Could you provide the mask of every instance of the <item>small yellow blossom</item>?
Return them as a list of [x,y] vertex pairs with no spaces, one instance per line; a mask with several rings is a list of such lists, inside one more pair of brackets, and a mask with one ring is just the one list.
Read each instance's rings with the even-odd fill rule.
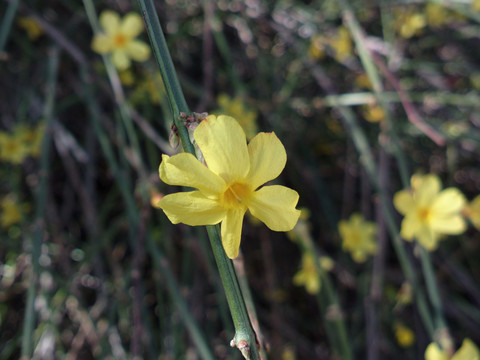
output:
[[41,151],[41,147],[45,132],[45,123],[40,123],[35,127],[24,125],[20,125],[15,128],[13,132],[13,137],[17,138],[19,142],[23,143],[27,149],[28,155],[34,157],[38,157]]
[[473,199],[469,205],[465,207],[464,211],[465,215],[472,223],[476,229],[480,231],[480,195],[479,195]]
[[480,11],[480,0],[472,0],[471,4],[471,8],[472,10],[478,12],[476,11]]
[[335,58],[340,61],[345,60],[352,55],[353,51],[353,44],[348,30],[344,27],[338,27],[337,34],[333,36],[332,40],[329,41],[330,46],[335,52]]
[[378,123],[384,120],[385,118],[385,113],[381,106],[373,104],[369,104],[365,106],[364,106],[362,110],[363,115],[365,119],[369,122],[374,123]]
[[371,89],[369,90],[373,89],[372,85],[368,76],[366,73],[362,73],[357,76],[356,75],[355,82],[354,80],[356,86],[360,88]]
[[350,220],[341,220],[338,225],[340,235],[342,239],[342,249],[350,252],[352,257],[358,264],[366,261],[367,256],[375,254],[377,251],[377,245],[375,239],[377,228],[376,223],[365,221],[362,215],[357,213],[351,215]]
[[13,225],[19,223],[22,219],[22,213],[20,204],[16,200],[14,196],[9,195],[3,198],[0,202],[0,224],[2,228],[8,228]]
[[467,338],[463,341],[462,345],[458,351],[451,357],[446,353],[435,343],[430,343],[426,349],[425,354],[425,360],[480,360],[480,352],[478,348],[471,340]]
[[394,325],[394,330],[396,339],[398,343],[401,347],[407,348],[411,346],[412,346],[415,341],[415,335],[413,331],[411,329],[400,323],[398,323]]
[[395,27],[400,36],[404,38],[410,38],[414,36],[420,35],[424,28],[427,24],[427,20],[425,15],[414,10],[410,9],[402,9],[400,10],[394,11],[395,21]]
[[199,190],[170,194],[165,196],[157,203],[173,224],[184,223],[191,226],[221,224],[222,243],[227,256],[232,259],[238,256],[240,244],[243,219],[247,210],[274,231],[290,231],[295,225],[301,212],[295,209],[299,196],[296,191],[280,185],[260,186],[280,175],[285,166],[287,157],[283,145],[274,133],[259,133],[247,144],[245,132],[234,118],[223,115],[218,116],[210,115],[200,123],[194,132],[194,138],[205,159],[206,166],[189,153],[181,153],[171,157],[164,154],[159,169],[160,178],[167,184],[191,187]]
[[324,45],[326,41],[324,37],[320,35],[315,35],[311,38],[310,45],[308,51],[308,56],[313,59],[320,60],[324,58],[325,56],[325,45]]
[[248,141],[256,135],[258,131],[257,124],[257,112],[248,108],[239,96],[232,98],[225,94],[220,94],[217,98],[218,106],[219,104],[220,109],[214,113],[222,114],[230,116],[236,119],[242,127],[245,132]]
[[28,149],[25,143],[5,132],[0,132],[0,160],[2,161],[9,162],[15,164],[21,164],[28,155]]
[[29,38],[29,39],[33,41],[40,37],[44,32],[43,28],[41,26],[36,20],[31,17],[26,16],[28,17],[19,17],[18,22],[17,20],[18,25],[26,31]]
[[441,182],[437,175],[414,175],[411,179],[412,189],[399,191],[394,196],[394,204],[396,208],[401,214],[405,216],[401,225],[401,235],[406,241],[411,241],[415,238],[425,249],[431,251],[437,248],[441,235],[446,234],[454,235],[463,233],[466,229],[466,224],[460,213],[466,202],[463,194],[457,189],[452,187],[447,189],[441,190]]
[[309,253],[303,253],[301,263],[301,268],[295,275],[293,279],[293,283],[298,286],[305,286],[308,293],[312,294],[317,294],[320,290],[321,284],[319,275],[320,273],[317,264],[313,255]]
[[428,3],[425,8],[425,11],[428,25],[434,28],[438,28],[452,21],[452,16],[451,11],[446,8],[440,4],[434,3]]
[[130,67],[131,59],[142,62],[147,60],[150,55],[150,48],[145,42],[135,39],[144,29],[142,19],[137,13],[129,13],[121,20],[118,14],[110,10],[106,10],[100,14],[100,23],[105,33],[99,33],[95,35],[92,41],[92,49],[98,53],[103,54],[111,53],[113,61],[118,70],[122,71]]

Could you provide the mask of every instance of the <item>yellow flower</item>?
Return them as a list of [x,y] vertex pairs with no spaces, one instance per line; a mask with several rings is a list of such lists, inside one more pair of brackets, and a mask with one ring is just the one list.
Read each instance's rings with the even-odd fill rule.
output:
[[21,164],[25,158],[29,155],[29,150],[27,144],[17,137],[16,137],[4,132],[0,132],[0,160],[8,162],[15,164]]
[[353,44],[348,30],[344,27],[339,27],[336,34],[330,42],[330,45],[335,52],[335,56],[337,60],[342,61],[348,58],[353,52]]
[[479,195],[473,199],[469,205],[465,207],[464,211],[466,216],[472,223],[476,229],[480,231],[480,195]]
[[276,178],[286,165],[286,152],[281,142],[274,133],[258,133],[247,146],[245,134],[241,127],[234,118],[223,115],[218,116],[210,115],[198,125],[194,132],[194,138],[205,159],[206,166],[189,153],[183,153],[172,156],[163,155],[159,170],[160,177],[166,184],[192,187],[199,190],[166,195],[157,203],[173,224],[184,223],[188,225],[213,225],[221,222],[222,243],[228,258],[234,258],[238,256],[244,214],[247,210],[274,231],[290,231],[295,225],[301,212],[295,208],[299,197],[297,192],[284,186],[275,185],[259,187],[265,183]]
[[96,34],[93,39],[91,45],[93,50],[101,54],[111,53],[114,65],[120,70],[125,70],[130,67],[131,59],[138,61],[146,61],[150,55],[150,49],[148,45],[142,41],[134,39],[144,30],[142,19],[137,13],[129,13],[121,20],[118,14],[109,10],[105,10],[100,16],[100,23],[105,33]]
[[8,228],[13,225],[20,222],[22,219],[22,215],[21,208],[17,201],[16,201],[15,197],[9,195],[0,201],[0,223],[2,228]]
[[425,360],[480,360],[480,352],[478,348],[471,340],[467,338],[463,341],[462,345],[458,351],[451,357],[442,350],[440,348],[436,343],[430,343],[427,348],[425,352]]
[[220,106],[220,110],[216,113],[227,115],[232,117],[236,119],[242,127],[245,132],[248,141],[256,135],[258,131],[257,124],[257,112],[250,109],[246,107],[241,97],[235,96],[237,97],[232,98],[225,94],[220,94],[217,98],[218,105]]
[[395,334],[398,344],[402,347],[406,348],[412,346],[415,341],[415,335],[413,331],[411,329],[400,323],[396,323],[394,327]]
[[324,44],[325,40],[323,36],[319,35],[315,35],[311,38],[310,45],[308,51],[308,56],[313,59],[320,60],[324,58],[325,56],[325,49]]
[[396,208],[401,214],[405,216],[401,225],[401,236],[408,241],[412,241],[414,238],[429,251],[436,250],[441,234],[460,234],[466,230],[466,224],[460,213],[465,204],[465,199],[462,193],[457,189],[452,187],[441,191],[441,180],[435,175],[414,175],[411,179],[412,189],[399,191],[394,196],[394,204]]
[[377,245],[374,237],[377,230],[376,223],[365,221],[362,215],[357,213],[353,213],[348,221],[344,220],[340,221],[338,226],[340,235],[343,241],[342,246],[343,250],[350,252],[352,257],[358,264],[366,261],[368,255],[374,255],[377,251]]
[[380,122],[385,119],[385,113],[381,106],[372,104],[367,104],[369,105],[364,106],[362,110],[364,118],[369,122],[373,123],[377,123]]
[[39,23],[31,17],[25,16],[27,17],[20,17],[17,22],[19,26],[25,30],[30,40],[34,41],[44,33],[43,29]]
[[40,123],[34,128],[24,125],[20,125],[15,128],[13,132],[13,135],[18,141],[24,145],[29,156],[35,157],[39,156],[43,139],[45,132],[45,123]]
[[400,35],[404,38],[410,38],[417,35],[421,34],[422,30],[427,24],[426,18],[424,14],[418,13],[413,10],[407,9],[409,10],[401,9],[403,10],[394,11],[395,20],[395,25],[396,29]]
[[308,293],[312,294],[316,294],[320,291],[321,283],[320,284],[319,270],[317,264],[313,255],[309,253],[305,253],[302,255],[301,268],[295,275],[294,274],[293,283],[298,286],[305,286]]
[[451,12],[446,8],[440,4],[432,3],[427,3],[425,10],[427,21],[430,27],[437,28],[449,23],[452,19]]
[[480,0],[472,0],[471,5],[471,9],[474,11],[480,11]]

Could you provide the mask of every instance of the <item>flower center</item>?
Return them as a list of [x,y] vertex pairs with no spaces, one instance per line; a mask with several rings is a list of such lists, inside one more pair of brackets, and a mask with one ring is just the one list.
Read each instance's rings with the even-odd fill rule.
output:
[[232,183],[226,190],[223,194],[221,201],[224,207],[228,209],[236,207],[245,207],[247,203],[245,203],[249,196],[250,191],[246,185],[239,183]]
[[428,208],[420,208],[418,212],[418,215],[421,222],[427,222],[429,217],[430,212]]
[[113,40],[115,47],[123,47],[125,46],[127,42],[127,38],[125,35],[121,34],[116,34]]

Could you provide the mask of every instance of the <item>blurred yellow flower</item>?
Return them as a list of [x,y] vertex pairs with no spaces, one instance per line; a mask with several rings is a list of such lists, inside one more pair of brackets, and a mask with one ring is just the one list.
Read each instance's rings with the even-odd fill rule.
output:
[[258,132],[257,123],[257,112],[248,108],[239,96],[232,98],[226,94],[220,94],[217,98],[217,102],[220,108],[219,110],[212,113],[217,114],[222,114],[230,116],[236,119],[242,127],[245,133],[248,140],[252,139]]
[[29,152],[27,144],[20,139],[5,132],[0,132],[0,160],[2,161],[9,162],[15,164],[21,164],[26,157],[28,156]]
[[471,9],[474,11],[480,11],[480,0],[472,0],[471,5]]
[[356,77],[354,83],[355,81],[355,86],[360,87],[358,88],[372,89],[372,86],[367,74],[366,73],[362,73],[357,76]]
[[476,229],[480,231],[480,195],[479,195],[473,199],[470,204],[465,207],[464,209],[464,213],[466,217],[470,220]]
[[92,41],[92,49],[98,53],[103,54],[111,53],[113,62],[118,70],[122,71],[130,67],[131,59],[142,62],[147,60],[150,56],[150,48],[145,42],[135,39],[144,29],[142,19],[137,13],[129,13],[121,20],[119,15],[115,12],[108,10],[101,12],[100,19],[100,23],[105,33],[99,33],[95,35]]
[[26,31],[29,38],[29,39],[33,41],[40,37],[44,32],[43,28],[41,26],[34,18],[27,16],[21,16],[23,17],[19,17],[18,22],[17,20],[18,25]]
[[14,196],[9,195],[0,200],[0,224],[2,228],[8,228],[13,225],[20,222],[22,219],[22,213],[20,204],[16,200]]
[[45,130],[44,124],[40,123],[34,128],[22,124],[15,127],[10,133],[4,132],[0,132],[0,160],[3,161],[15,164],[21,164],[27,156],[37,157],[39,156],[42,141]]
[[401,235],[406,241],[411,241],[415,238],[426,249],[430,251],[435,250],[442,234],[460,234],[466,230],[466,223],[460,214],[466,202],[463,194],[456,188],[448,188],[441,191],[441,182],[437,175],[414,175],[411,179],[412,189],[399,191],[394,196],[394,205],[399,212],[405,216],[401,225]]
[[416,11],[412,9],[400,9],[395,11],[394,10],[395,23],[395,27],[400,36],[404,38],[410,38],[417,35],[420,35],[423,29],[427,24],[427,20],[425,15]]
[[198,189],[194,191],[170,194],[165,196],[156,205],[163,210],[173,224],[184,223],[188,225],[213,225],[221,222],[221,233],[224,250],[229,258],[238,257],[244,213],[248,210],[274,231],[290,231],[295,225],[301,212],[295,208],[299,197],[298,192],[283,186],[275,185],[259,187],[278,176],[285,166],[287,157],[284,147],[274,133],[259,133],[247,144],[244,131],[234,118],[223,115],[218,116],[210,115],[200,123],[194,132],[194,138],[205,159],[206,166],[189,153],[181,153],[170,157],[164,154],[159,169],[160,178],[167,184],[191,187]]
[[427,20],[427,22],[430,27],[437,28],[449,23],[454,19],[451,11],[440,4],[434,3],[428,3],[425,8],[425,12]]
[[349,251],[355,262],[360,263],[365,262],[368,256],[377,253],[377,245],[375,239],[377,228],[376,223],[365,221],[362,215],[357,213],[351,215],[350,220],[341,220],[338,225],[340,235],[342,239],[342,247],[344,251]]
[[478,348],[471,340],[467,338],[463,341],[462,345],[458,351],[451,357],[442,350],[440,348],[436,343],[430,343],[426,349],[425,354],[425,360],[480,360],[480,352]]
[[317,264],[313,255],[309,253],[304,253],[302,256],[301,265],[301,269],[295,274],[293,279],[293,283],[298,286],[305,286],[307,292],[313,295],[319,293],[321,285],[319,274],[320,274]]
[[411,329],[400,323],[396,323],[394,326],[394,330],[396,339],[398,343],[401,347],[407,348],[411,346],[412,346],[415,341],[415,335],[413,331]]
[[385,113],[381,106],[374,104],[370,104],[363,106],[362,112],[365,119],[369,122],[373,123],[377,123],[383,121],[385,118]]
[[320,60],[324,58],[325,56],[325,49],[324,42],[325,44],[325,39],[323,36],[319,35],[315,35],[311,37],[310,45],[308,51],[308,56],[313,59]]
[[340,61],[346,60],[350,56],[352,55],[353,51],[353,44],[348,30],[344,27],[339,27],[336,34],[332,38],[329,42],[330,46],[334,50],[335,54],[335,58]]

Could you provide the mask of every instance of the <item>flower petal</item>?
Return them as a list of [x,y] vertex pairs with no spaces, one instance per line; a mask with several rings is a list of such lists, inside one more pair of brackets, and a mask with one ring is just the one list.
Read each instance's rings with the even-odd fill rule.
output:
[[213,225],[219,223],[225,216],[225,210],[219,206],[215,200],[208,199],[199,191],[175,193],[164,196],[157,205],[164,211],[166,215],[173,224],[183,223],[191,226],[202,225]]
[[416,214],[411,214],[413,215],[408,215],[402,220],[401,227],[401,236],[406,240],[407,240],[411,241],[418,231],[420,231],[422,224],[420,220]]
[[159,167],[159,174],[162,181],[168,184],[191,187],[196,188],[202,192],[206,196],[212,195],[215,196],[222,192],[226,185],[222,178],[215,174],[199,161],[191,154],[187,153],[181,153],[171,157],[164,154],[162,156],[162,161]]
[[113,35],[117,33],[120,27],[120,16],[115,12],[110,10],[106,10],[101,13],[99,21],[101,26],[108,35]]
[[271,230],[278,231],[291,231],[297,222],[300,215],[300,210],[295,209],[299,198],[299,196],[297,192],[289,188],[278,185],[271,186],[266,186],[253,193],[249,202],[248,208],[252,214],[266,224]]
[[432,228],[428,226],[423,226],[416,232],[415,236],[417,240],[426,250],[431,251],[435,250],[437,248],[439,239],[439,234],[435,232],[434,232]]
[[112,60],[117,69],[121,71],[129,68],[131,63],[130,59],[126,52],[124,50],[116,49],[118,50],[114,50],[112,56]]
[[405,215],[410,212],[415,208],[415,200],[414,200],[412,195],[409,190],[402,190],[397,192],[394,196],[393,201],[395,207],[400,214]]
[[480,351],[476,345],[469,339],[468,338],[463,341],[461,348],[460,346],[460,348],[451,359],[452,360],[480,360]]
[[137,40],[132,40],[127,43],[126,49],[130,57],[135,60],[141,62],[146,61],[150,56],[150,48],[145,42]]
[[110,37],[104,34],[98,34],[93,38],[91,46],[92,50],[100,54],[104,54],[110,52],[112,49],[112,42]]
[[461,215],[453,215],[455,216],[441,217],[432,217],[430,224],[431,228],[435,231],[444,234],[449,234],[454,235],[463,233],[467,229],[467,225],[464,219]]
[[432,205],[432,209],[435,214],[442,214],[457,213],[461,211],[466,204],[466,200],[463,194],[456,188],[447,188],[439,193]]
[[250,166],[245,134],[242,128],[234,118],[222,115],[218,116],[210,115],[200,123],[194,132],[194,138],[203,154],[208,168],[223,178],[227,183],[244,179],[248,173]]
[[227,256],[231,259],[235,259],[238,255],[240,246],[243,221],[244,216],[246,209],[240,208],[233,208],[235,209],[230,209],[226,212],[226,216],[222,222],[221,227],[222,244]]
[[440,191],[441,187],[441,182],[438,176],[434,175],[426,175],[421,177],[419,183],[415,184],[416,181],[412,179],[412,184],[414,187],[415,200],[416,200],[418,204],[423,206],[430,205]]
[[425,360],[448,360],[448,357],[440,348],[436,343],[432,342],[433,343],[430,343],[425,352]]
[[284,146],[275,134],[272,132],[270,133],[259,133],[252,139],[248,145],[248,149],[250,161],[250,169],[248,177],[248,181],[252,189],[253,190],[267,182],[279,176],[285,166],[287,158],[286,152]]
[[121,21],[120,29],[121,33],[130,38],[133,38],[139,35],[143,31],[144,25],[141,17],[137,13],[131,12],[124,16],[122,23]]

